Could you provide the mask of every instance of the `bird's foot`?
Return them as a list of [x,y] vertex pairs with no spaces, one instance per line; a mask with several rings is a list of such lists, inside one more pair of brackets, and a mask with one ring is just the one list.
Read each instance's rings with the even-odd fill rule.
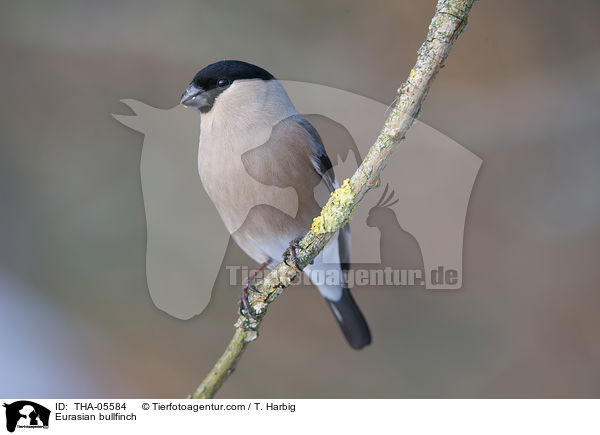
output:
[[241,315],[247,314],[246,315],[254,320],[257,320],[255,316],[252,313],[251,306],[248,297],[249,296],[248,291],[259,292],[254,285],[249,283],[247,283],[242,286],[242,290],[238,299],[238,309]]
[[296,255],[296,249],[300,247],[300,243],[301,237],[299,237],[289,242],[289,246],[286,250],[283,255],[283,259],[286,265],[291,266],[288,260],[292,261],[294,267],[298,270],[303,270],[300,266],[299,261]]
[[251,305],[248,298],[248,291],[258,292],[258,290],[253,283],[256,275],[266,267],[267,263],[268,262],[264,262],[256,269],[251,272],[250,273],[245,281],[242,286],[242,290],[238,299],[238,310],[243,316],[245,312],[246,315],[254,320],[257,320],[255,316],[252,314]]

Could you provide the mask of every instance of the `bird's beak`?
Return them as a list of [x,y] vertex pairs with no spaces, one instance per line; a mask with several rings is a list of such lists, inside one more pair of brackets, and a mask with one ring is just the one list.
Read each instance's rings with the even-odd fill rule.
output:
[[196,87],[192,84],[190,84],[183,93],[181,97],[180,104],[184,105],[184,106],[197,109],[203,106],[207,103],[207,99],[203,94],[204,90]]

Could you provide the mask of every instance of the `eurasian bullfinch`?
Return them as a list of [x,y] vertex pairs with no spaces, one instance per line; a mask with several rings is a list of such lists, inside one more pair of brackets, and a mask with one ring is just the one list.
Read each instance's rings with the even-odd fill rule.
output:
[[[311,226],[312,220],[321,213],[318,198],[326,198],[338,186],[332,169],[332,165],[316,129],[297,111],[283,87],[270,73],[259,67],[242,61],[226,60],[209,65],[197,73],[181,97],[181,103],[200,112],[200,131],[198,161],[199,173],[204,187],[236,243],[252,258],[264,267],[275,266],[284,252],[290,250],[290,242],[304,235]],[[343,279],[342,271],[350,265],[350,231],[346,224],[311,264],[305,267],[305,273],[337,274],[339,280],[320,280],[316,285],[332,311],[350,345],[357,350],[371,343],[371,335],[367,324]],[[252,317],[246,297],[241,299],[245,301],[242,307]],[[283,194],[290,187],[295,189],[295,194]]]

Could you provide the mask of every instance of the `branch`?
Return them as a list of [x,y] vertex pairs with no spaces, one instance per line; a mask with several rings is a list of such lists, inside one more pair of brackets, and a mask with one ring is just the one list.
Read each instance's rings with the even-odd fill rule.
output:
[[[466,26],[468,14],[475,0],[439,0],[425,41],[419,50],[417,60],[408,78],[398,90],[398,98],[376,141],[353,176],[333,193],[319,216],[315,218],[311,229],[300,242],[300,248],[295,251],[302,269],[309,264],[320,252],[334,235],[336,231],[349,221],[354,209],[368,191],[379,184],[379,177],[390,157],[420,113],[421,107],[438,72],[442,68],[454,42]],[[247,345],[258,337],[258,328],[269,306],[295,278],[301,271],[282,262],[273,269],[266,277],[255,284],[258,292],[250,292],[250,304],[256,320],[241,314],[235,324],[235,333],[224,353],[190,398],[212,398],[225,381],[234,370]]]

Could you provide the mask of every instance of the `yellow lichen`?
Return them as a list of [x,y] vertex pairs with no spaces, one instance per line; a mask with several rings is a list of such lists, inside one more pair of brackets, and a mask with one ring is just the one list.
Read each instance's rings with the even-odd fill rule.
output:
[[354,195],[347,179],[343,182],[342,186],[334,191],[318,217],[314,218],[311,229],[314,233],[319,234],[336,231],[340,227],[349,219],[354,199]]

